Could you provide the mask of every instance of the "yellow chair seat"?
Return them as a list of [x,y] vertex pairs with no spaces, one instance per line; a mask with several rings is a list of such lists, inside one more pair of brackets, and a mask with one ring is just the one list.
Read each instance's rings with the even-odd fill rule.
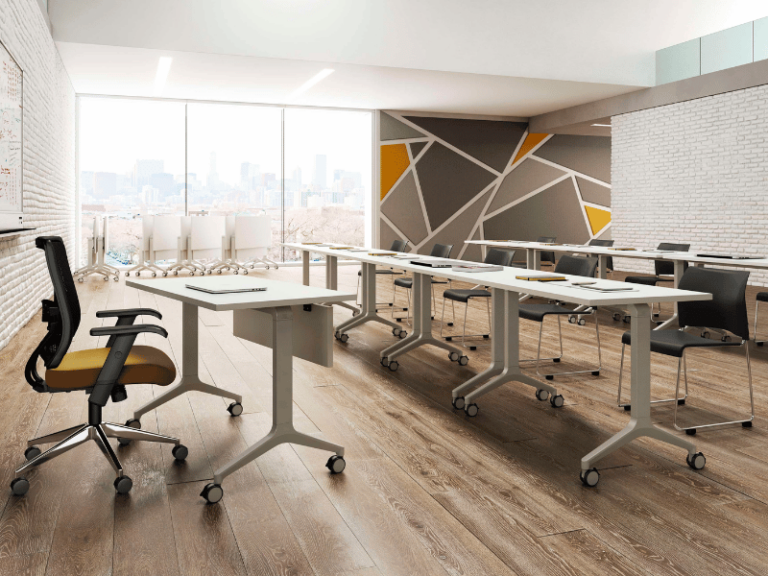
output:
[[[87,388],[94,385],[101,370],[109,354],[110,348],[99,348],[67,353],[58,367],[54,369],[48,369],[45,374],[45,381],[50,388],[67,389]],[[161,350],[148,346],[134,346],[129,353],[119,379],[118,384],[142,384],[169,385],[175,380],[176,370],[172,360]]]

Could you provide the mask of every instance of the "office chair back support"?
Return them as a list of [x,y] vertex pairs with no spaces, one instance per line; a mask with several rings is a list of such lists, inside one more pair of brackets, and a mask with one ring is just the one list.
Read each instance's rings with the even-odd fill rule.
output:
[[393,240],[390,250],[397,252],[404,252],[409,242],[408,240]]
[[[654,260],[655,268],[655,272],[657,276],[674,276],[674,262],[663,260]],[[690,248],[690,244],[672,243],[660,243],[657,248],[659,250],[671,250],[683,252],[687,252]],[[688,263],[684,261],[684,270],[688,268]]]
[[679,289],[710,293],[714,296],[712,300],[678,303],[679,324],[684,327],[703,327],[727,330],[745,340],[749,340],[749,326],[745,292],[750,272],[721,270],[693,267],[686,271],[679,285]]
[[[540,252],[540,258],[541,262],[548,262],[554,265],[556,261],[556,257],[554,252]],[[557,237],[539,236],[536,241],[540,243],[555,243]]]
[[[592,239],[588,242],[588,246],[607,247],[612,247],[614,244],[614,240],[596,239]],[[608,270],[614,270],[613,263],[613,257],[608,257],[606,261],[606,266]]]
[[483,263],[494,265],[498,265],[506,267],[510,266],[514,255],[514,251],[502,250],[504,249],[489,248]]
[[434,244],[429,256],[441,258],[449,258],[452,251],[453,245]]
[[555,273],[589,277],[594,277],[596,272],[598,259],[593,257],[567,256],[561,257],[555,268]]

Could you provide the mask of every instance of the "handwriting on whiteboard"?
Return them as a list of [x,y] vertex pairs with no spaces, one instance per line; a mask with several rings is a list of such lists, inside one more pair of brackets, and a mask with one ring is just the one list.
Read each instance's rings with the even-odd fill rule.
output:
[[0,211],[20,212],[22,208],[22,136],[23,114],[22,83],[22,71],[1,43],[0,46]]

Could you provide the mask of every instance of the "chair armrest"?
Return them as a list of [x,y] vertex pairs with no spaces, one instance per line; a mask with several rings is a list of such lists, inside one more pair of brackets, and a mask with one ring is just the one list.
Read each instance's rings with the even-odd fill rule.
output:
[[114,326],[95,327],[90,330],[90,336],[135,336],[141,333],[154,333],[167,338],[168,334],[166,330],[159,326],[151,324],[140,324],[138,325]]
[[133,309],[107,310],[96,312],[96,318],[109,318],[113,317],[118,318],[122,318],[127,317],[134,318],[141,315],[148,316],[152,316],[159,319],[163,319],[161,313],[155,310],[147,308],[137,308]]

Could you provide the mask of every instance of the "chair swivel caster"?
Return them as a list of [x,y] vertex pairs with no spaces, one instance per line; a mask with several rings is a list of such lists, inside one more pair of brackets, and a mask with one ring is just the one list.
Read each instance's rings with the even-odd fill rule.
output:
[[219,502],[223,497],[224,493],[221,485],[213,483],[208,483],[203,489],[200,495],[210,504],[215,504]]
[[141,424],[140,420],[133,418],[131,419],[130,419],[125,422],[125,426],[138,429],[141,429]]
[[559,408],[563,407],[564,403],[564,398],[561,394],[557,394],[550,397],[550,404],[555,408]]
[[181,444],[175,446],[172,450],[172,455],[176,461],[184,461],[187,457],[189,452],[187,447]]
[[18,477],[13,480],[10,485],[13,494],[17,496],[22,496],[26,494],[30,488],[30,484],[28,480],[22,477]]
[[343,472],[346,466],[346,463],[343,456],[337,455],[332,455],[328,460],[325,466],[329,469],[332,475],[339,474]]
[[695,470],[701,470],[705,467],[706,463],[706,459],[704,455],[700,452],[690,455],[686,456],[686,461],[689,466],[690,467]]
[[466,404],[465,399],[463,396],[459,396],[461,397],[454,398],[452,401],[452,405],[454,409],[458,410],[462,410],[464,409]]
[[692,436],[696,435],[697,430],[694,428],[690,428],[692,429],[685,429],[686,436],[687,435]]
[[478,414],[479,410],[479,408],[477,404],[473,403],[468,405],[465,408],[465,414],[469,417],[474,417]]
[[239,402],[233,402],[227,407],[227,411],[232,415],[230,416],[236,417],[240,416],[243,412],[243,405]]
[[545,401],[547,400],[549,396],[549,392],[543,389],[537,389],[535,393],[537,400],[541,401]]
[[587,487],[594,487],[598,484],[600,477],[599,473],[597,469],[593,467],[589,470],[580,472],[580,479],[583,485]]
[[614,321],[619,321],[622,319],[622,315],[619,313],[614,313],[612,316]]
[[30,446],[25,450],[24,455],[26,460],[29,461],[33,459],[38,456],[41,452],[40,448],[36,446]]
[[132,488],[133,484],[132,479],[127,476],[121,476],[116,478],[113,484],[118,494],[124,495],[129,493]]

